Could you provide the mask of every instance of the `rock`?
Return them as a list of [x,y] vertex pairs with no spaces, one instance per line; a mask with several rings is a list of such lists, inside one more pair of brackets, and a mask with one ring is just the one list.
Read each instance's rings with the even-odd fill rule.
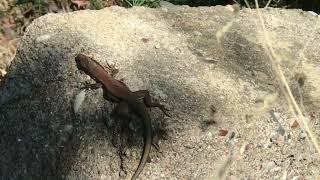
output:
[[[137,7],[131,9],[112,7],[96,11],[87,10],[71,13],[45,15],[37,19],[28,27],[16,56],[0,89],[0,166],[2,178],[7,179],[59,179],[63,178],[68,179],[113,179],[132,175],[138,164],[141,155],[123,154],[123,147],[131,152],[141,152],[143,145],[142,136],[131,131],[125,133],[121,130],[128,122],[109,117],[114,105],[103,99],[101,90],[88,91],[76,107],[77,113],[74,113],[74,101],[84,83],[94,81],[78,71],[74,59],[76,54],[83,53],[91,56],[103,65],[114,64],[120,69],[118,76],[133,90],[149,89],[153,96],[170,108],[171,117],[164,117],[159,110],[153,109],[150,113],[154,124],[158,123],[161,134],[166,138],[161,139],[160,153],[152,149],[151,156],[161,154],[158,161],[148,163],[141,175],[141,179],[153,179],[160,177],[167,179],[205,179],[209,177],[217,177],[217,162],[227,157],[229,152],[242,146],[243,142],[250,143],[250,150],[246,151],[243,160],[230,163],[224,167],[229,169],[228,173],[249,179],[272,179],[260,168],[262,161],[273,162],[282,162],[289,154],[299,154],[313,157],[317,156],[306,141],[298,141],[299,131],[290,131],[290,125],[281,118],[278,123],[272,120],[267,110],[255,111],[256,99],[262,95],[271,94],[278,88],[271,65],[262,43],[265,39],[256,23],[255,10],[242,9],[238,12],[230,11],[224,6],[191,8],[186,6],[169,6],[156,9]],[[319,18],[311,14],[295,10],[261,9],[272,44],[277,54],[283,58],[282,65],[296,97],[302,97],[305,108],[319,114],[320,99],[319,94],[319,44],[320,34],[315,33]],[[267,132],[273,132],[279,123],[293,136],[292,141],[281,146],[273,145],[263,150],[263,144],[270,138]],[[310,171],[304,167],[318,169],[320,162],[311,158],[297,162],[289,171],[298,171],[301,176],[316,177],[316,171]],[[208,132],[217,132],[219,127],[223,127],[237,134],[237,142],[227,144],[224,137],[207,136]],[[290,116],[290,110],[281,96],[278,103],[272,104],[281,116]],[[112,147],[113,133],[117,126],[122,138],[119,147]],[[305,74],[304,78],[295,76],[299,64],[304,66],[299,67]],[[213,124],[201,129],[204,122],[213,119],[218,125]],[[308,58],[301,63],[298,57],[301,52]],[[210,110],[211,105],[217,108],[213,117]],[[286,163],[280,163],[278,169],[286,169]],[[316,133],[320,133],[318,127]]]

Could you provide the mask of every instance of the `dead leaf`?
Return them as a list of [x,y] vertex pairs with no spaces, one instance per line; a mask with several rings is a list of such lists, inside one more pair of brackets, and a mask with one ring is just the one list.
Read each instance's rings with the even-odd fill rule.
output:
[[89,1],[87,0],[71,0],[72,3],[77,5],[79,9],[80,8],[85,8],[89,3]]
[[222,129],[220,129],[219,132],[219,136],[226,136],[228,132],[228,130]]
[[291,126],[291,128],[296,128],[300,126],[298,122],[295,120]]
[[141,40],[145,43],[149,42],[151,40],[147,38],[141,38]]

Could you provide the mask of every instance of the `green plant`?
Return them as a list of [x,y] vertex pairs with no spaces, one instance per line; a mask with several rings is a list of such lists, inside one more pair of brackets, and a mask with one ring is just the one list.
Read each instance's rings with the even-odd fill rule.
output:
[[157,7],[157,4],[159,4],[160,0],[125,0],[126,3],[128,7],[139,6]]
[[29,2],[29,0],[17,0],[15,4],[18,5],[25,4]]
[[43,9],[45,3],[44,0],[34,0],[34,2],[36,9],[37,9],[41,12]]
[[0,11],[0,18],[5,16],[5,12],[4,11]]
[[29,3],[30,3],[34,6],[34,10],[35,8],[40,14],[44,14],[45,12],[45,4],[46,4],[45,0],[32,0],[34,1],[30,0],[17,0],[14,5],[25,5]]
[[128,7],[138,6],[142,6],[145,2],[147,0],[126,0],[126,3],[130,6]]
[[98,10],[103,8],[104,6],[102,4],[100,0],[90,0],[90,4],[89,9],[94,10]]

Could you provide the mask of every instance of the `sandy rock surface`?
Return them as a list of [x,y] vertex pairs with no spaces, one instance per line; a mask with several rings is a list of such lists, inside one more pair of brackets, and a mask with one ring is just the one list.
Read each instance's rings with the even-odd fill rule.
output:
[[[122,79],[133,90],[148,89],[153,97],[170,109],[171,117],[165,117],[157,108],[150,111],[155,137],[160,146],[160,152],[153,148],[150,157],[151,161],[145,166],[140,179],[215,179],[225,177],[229,179],[277,179],[285,177],[291,179],[314,179],[320,176],[320,156],[309,142],[307,134],[302,131],[280,91],[263,43],[265,38],[255,12],[248,9],[232,12],[229,8],[221,6],[192,8],[185,6],[166,6],[161,8],[151,9],[142,7],[129,9],[113,7],[97,11],[84,11],[62,14],[50,14],[39,18],[29,26],[14,60],[0,89],[0,174],[2,179],[61,179],[123,179],[131,177],[139,162],[143,145],[143,131],[140,121],[133,117],[127,120],[109,116],[114,106],[102,98],[102,90],[86,91],[85,98],[78,111],[74,113],[74,104],[84,82],[94,82],[89,78],[78,71],[74,59],[77,53],[88,54],[104,65],[115,64],[120,71],[116,78]],[[319,26],[319,17],[309,12],[268,8],[262,11],[269,37],[276,52],[282,59],[282,67],[295,96],[301,106],[311,128],[318,139],[320,135],[319,110],[320,103],[319,88],[320,73],[319,50],[320,34],[316,33]],[[280,98],[274,98],[278,92]]]

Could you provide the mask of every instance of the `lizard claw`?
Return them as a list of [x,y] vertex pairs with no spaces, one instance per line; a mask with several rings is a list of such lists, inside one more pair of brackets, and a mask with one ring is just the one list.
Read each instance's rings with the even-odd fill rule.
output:
[[117,69],[115,64],[111,64],[107,63],[107,65],[103,67],[106,69],[107,69],[107,70],[110,74],[113,78],[114,77],[118,74],[119,70],[120,69]]
[[103,86],[99,83],[91,84],[87,82],[85,82],[83,87],[79,88],[82,90],[83,89],[87,89],[85,90],[90,89],[97,89],[102,87]]
[[170,110],[168,109],[163,105],[162,105],[158,108],[168,117],[172,117],[166,112]]
[[160,152],[160,146],[156,143],[152,143],[152,144],[157,151]]

